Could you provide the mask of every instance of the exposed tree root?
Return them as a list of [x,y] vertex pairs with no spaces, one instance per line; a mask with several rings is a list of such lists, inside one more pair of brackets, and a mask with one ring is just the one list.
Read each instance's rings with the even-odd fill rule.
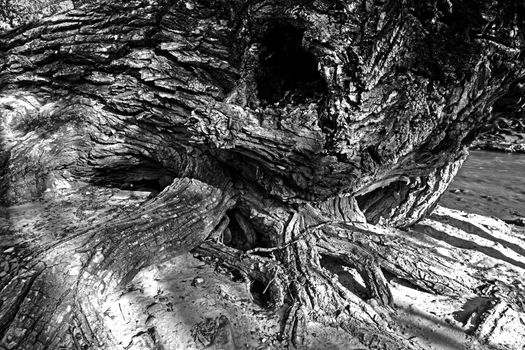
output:
[[177,179],[154,199],[144,203],[139,210],[119,215],[106,222],[101,217],[98,225],[66,238],[43,249],[36,243],[36,251],[26,250],[20,254],[24,263],[19,270],[2,278],[0,321],[0,345],[8,349],[31,349],[69,347],[88,348],[110,348],[118,342],[104,326],[100,313],[103,304],[111,293],[126,285],[140,269],[191,249],[199,244],[213,231],[232,204],[230,189],[228,184],[221,190],[190,179]]
[[[409,349],[417,347],[396,334],[385,320],[388,310],[381,307],[376,310],[344,287],[334,275],[320,265],[321,256],[318,249],[318,243],[324,253],[341,258],[344,263],[354,266],[358,266],[366,278],[368,286],[372,287],[371,293],[380,303],[391,304],[391,295],[383,275],[377,264],[362,250],[358,253],[344,253],[318,241],[316,234],[325,224],[318,221],[322,216],[310,207],[299,212],[293,212],[283,231],[283,245],[279,247],[255,249],[247,253],[213,242],[208,242],[195,249],[196,253],[217,258],[225,265],[239,271],[248,278],[260,281],[266,285],[271,297],[274,308],[278,309],[284,306],[287,308],[282,324],[281,335],[290,345],[300,347],[303,341],[306,321],[313,320],[335,327],[342,326],[354,335],[358,335],[360,340],[371,349]],[[272,258],[258,255],[262,253],[272,253]],[[363,261],[363,255],[368,257]]]
[[[7,348],[14,346],[25,349],[67,344],[78,347],[104,348],[116,342],[110,331],[104,329],[104,322],[98,311],[108,296],[123,286],[143,267],[176,254],[181,244],[188,244],[182,250],[194,247],[194,253],[214,258],[222,265],[239,272],[248,281],[257,281],[263,287],[260,293],[268,296],[270,302],[267,306],[275,310],[286,308],[282,322],[281,335],[284,345],[300,347],[304,337],[305,325],[309,320],[345,329],[370,349],[413,349],[419,347],[401,336],[390,316],[394,309],[389,285],[383,273],[383,269],[424,289],[441,295],[458,296],[467,293],[486,297],[512,307],[518,313],[523,312],[523,297],[520,286],[512,283],[512,272],[507,279],[491,284],[483,271],[474,266],[466,266],[462,260],[470,254],[493,254],[496,263],[502,257],[489,250],[478,251],[452,246],[448,243],[438,244],[439,237],[429,226],[444,234],[449,231],[434,219],[427,219],[411,230],[400,230],[329,218],[327,213],[308,205],[295,209],[268,202],[264,209],[253,207],[245,217],[257,231],[263,226],[270,232],[281,232],[277,245],[265,240],[266,247],[253,247],[246,251],[222,244],[222,238],[230,223],[225,213],[233,206],[230,196],[193,180],[177,180],[155,199],[145,202],[138,211],[110,216],[103,229],[96,226],[47,247],[35,255],[28,243],[13,245],[4,256],[6,261],[22,261],[16,269],[1,279],[1,295],[8,298],[3,302],[0,316],[3,346]],[[341,264],[355,268],[362,277],[367,289],[366,295],[356,295],[340,283],[335,275],[322,266],[321,260],[323,256],[335,259]],[[493,324],[506,321],[496,307],[481,312],[475,334],[488,342],[497,342]],[[146,239],[148,232],[154,232],[159,249],[152,256],[150,245],[126,241],[135,230],[140,230]],[[105,248],[107,243],[116,239],[134,255]],[[169,225],[169,239],[158,241],[163,225]],[[507,245],[519,250],[518,237],[508,239]],[[210,192],[199,201],[194,195],[208,188]],[[171,250],[164,253],[170,239],[178,240]],[[187,235],[188,230],[199,230],[201,241],[195,240],[196,234]],[[201,223],[202,209],[212,221]],[[438,211],[437,219],[450,216]],[[185,236],[176,236],[173,232],[179,232]],[[171,216],[174,222],[166,221]],[[515,260],[519,266],[519,256]]]
[[[370,349],[416,348],[417,346],[396,335],[395,326],[387,322],[392,311],[392,295],[382,269],[413,284],[433,293],[452,296],[475,295],[503,300],[512,304],[518,312],[522,312],[523,298],[518,285],[499,283],[497,288],[481,288],[489,277],[484,277],[483,272],[474,266],[465,268],[462,257],[469,252],[451,246],[446,248],[450,255],[444,257],[435,242],[429,242],[422,225],[410,231],[384,228],[365,224],[331,221],[309,205],[296,212],[292,210],[286,225],[281,225],[284,238],[281,246],[270,248],[256,248],[246,253],[215,243],[207,243],[196,249],[199,253],[220,258],[227,266],[240,271],[250,278],[262,281],[272,293],[273,307],[288,305],[288,310],[282,322],[282,335],[291,345],[300,346],[305,323],[308,319],[318,321],[327,325],[340,326],[355,335]],[[340,284],[334,275],[320,265],[320,256],[335,258],[339,263],[355,268],[363,278],[368,294],[367,303]]]

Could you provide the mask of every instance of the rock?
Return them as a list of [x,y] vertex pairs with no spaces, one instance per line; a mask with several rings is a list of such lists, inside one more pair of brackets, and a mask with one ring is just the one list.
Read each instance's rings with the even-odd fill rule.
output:
[[193,326],[192,331],[192,335],[195,341],[199,342],[203,345],[207,347],[211,345],[215,333],[217,328],[217,321],[211,318],[206,318],[204,321],[200,322]]
[[195,277],[191,283],[192,286],[196,287],[202,285],[204,283],[204,279],[201,277]]
[[233,335],[233,331],[230,320],[224,315],[222,315],[217,318],[207,318],[203,321],[195,325],[192,329],[192,334],[195,340],[199,341],[202,344],[207,347],[213,345],[213,350],[235,350],[236,348]]
[[232,328],[231,323],[227,317],[221,314],[217,322],[218,326],[215,334],[213,338],[213,348],[216,350],[235,350],[236,348],[234,341],[233,332]]

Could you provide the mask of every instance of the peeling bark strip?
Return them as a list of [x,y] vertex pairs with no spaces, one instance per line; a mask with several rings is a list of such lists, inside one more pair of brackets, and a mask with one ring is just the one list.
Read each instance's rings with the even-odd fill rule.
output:
[[[75,348],[80,349],[120,349],[124,348],[104,323],[100,306],[144,267],[190,250],[221,259],[225,265],[264,287],[261,292],[273,307],[286,309],[281,328],[283,346],[301,346],[308,319],[345,329],[370,349],[413,349],[419,346],[405,338],[390,318],[392,297],[384,270],[434,293],[455,296],[464,292],[483,294],[484,274],[474,268],[453,274],[463,266],[457,257],[480,245],[445,245],[439,248],[455,254],[443,260],[433,247],[413,237],[423,236],[437,245],[447,230],[428,220],[410,231],[372,225],[405,227],[419,221],[432,210],[465,158],[466,150],[483,126],[492,120],[491,107],[525,72],[522,57],[525,12],[522,3],[514,0],[390,1],[377,0],[253,1],[166,1],[160,0],[88,1],[74,9],[0,34],[0,197],[4,205],[0,265],[0,348],[15,349]],[[328,257],[358,270],[368,289],[362,296],[349,290],[320,262]],[[512,280],[501,280],[501,287],[512,297],[494,296],[522,311],[523,297]],[[478,252],[521,269],[523,252],[514,250],[512,261],[496,250],[484,248]],[[503,313],[498,305],[479,330],[480,337],[493,343],[492,327]],[[35,206],[39,223],[27,229],[19,224],[20,211]],[[147,348],[160,346],[154,332],[142,332]],[[126,196],[128,205],[119,202],[118,196]],[[117,211],[108,202],[117,201]]]

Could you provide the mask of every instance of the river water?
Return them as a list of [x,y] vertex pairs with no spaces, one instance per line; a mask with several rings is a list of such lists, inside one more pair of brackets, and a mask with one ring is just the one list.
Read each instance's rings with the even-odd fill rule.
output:
[[509,153],[501,153],[485,151],[471,151],[469,156],[446,193],[440,201],[440,205],[451,208],[463,210],[468,212],[497,217],[503,219],[511,219],[525,217],[525,154]]

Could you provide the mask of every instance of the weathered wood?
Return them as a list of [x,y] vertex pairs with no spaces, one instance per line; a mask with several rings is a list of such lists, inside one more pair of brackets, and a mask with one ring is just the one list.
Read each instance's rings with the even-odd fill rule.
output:
[[[434,209],[440,198],[444,193],[464,161],[467,153],[460,155],[458,159],[447,164],[441,168],[437,168],[432,172],[423,176],[418,176],[402,175],[386,180],[384,184],[378,184],[369,189],[365,189],[363,195],[359,196],[357,200],[360,208],[364,213],[369,223],[380,223],[393,226],[404,227],[412,225],[424,217]],[[378,185],[382,186],[377,188]]]
[[[227,184],[224,188],[215,188],[195,180],[177,179],[156,197],[141,204],[137,209],[112,217],[99,217],[93,226],[46,244],[45,239],[29,243],[21,242],[12,246],[10,253],[2,256],[2,261],[19,261],[18,269],[2,277],[0,281],[2,300],[0,315],[0,345],[9,349],[13,348],[22,349],[73,347],[73,342],[79,342],[80,347],[111,348],[116,344],[109,330],[105,330],[99,309],[107,296],[120,287],[126,285],[140,269],[156,262],[160,262],[182,252],[186,252],[202,243],[214,229],[232,204],[230,189]],[[48,217],[40,220],[54,220]]]
[[[131,191],[146,189],[155,197],[118,215],[102,209],[103,215],[83,228],[59,220],[56,236],[43,229],[6,231],[5,262],[22,261],[0,278],[0,345],[9,348],[81,347],[120,348],[99,317],[101,301],[143,267],[187,250],[221,258],[225,265],[266,286],[275,306],[289,306],[281,331],[284,341],[300,347],[303,324],[311,318],[358,335],[365,347],[376,349],[418,348],[387,321],[391,296],[383,269],[427,290],[449,295],[474,290],[481,277],[474,267],[461,271],[457,258],[437,255],[433,244],[418,242],[417,235],[438,239],[440,234],[424,228],[433,225],[425,221],[411,231],[375,226],[371,223],[403,227],[416,223],[432,210],[464,159],[466,150],[483,126],[492,121],[491,107],[523,74],[523,6],[515,1],[378,1],[324,0],[291,2],[273,1],[100,1],[89,1],[69,11],[0,34],[1,199],[7,210],[73,192],[83,197],[82,185],[104,194],[104,187]],[[362,275],[374,308],[345,287],[319,262],[324,254],[356,268]],[[501,299],[516,304],[522,295],[506,281],[502,281],[514,297]],[[445,247],[448,252],[463,253],[464,247]],[[505,260],[500,254],[491,258]]]
[[[460,38],[452,25],[439,27],[436,36],[419,34],[434,30],[416,4],[359,8],[347,4],[321,9],[314,4],[290,7],[267,2],[253,8],[249,16],[234,6],[234,17],[222,10],[224,5],[208,9],[197,2],[188,8],[182,3],[163,7],[162,3],[130,3],[123,4],[92,4],[48,20],[26,32],[8,32],[1,41],[4,54],[2,76],[4,95],[22,85],[33,86],[31,96],[62,105],[65,97],[76,104],[83,100],[89,109],[101,110],[105,122],[136,125],[138,131],[154,130],[157,140],[171,148],[192,145],[227,150],[213,152],[215,156],[237,169],[243,176],[260,184],[273,195],[288,199],[322,199],[341,192],[352,193],[394,177],[427,175],[455,160],[472,138],[472,130],[484,123],[489,106],[520,72],[521,64],[513,58],[519,53],[517,44],[502,46],[490,40]],[[327,82],[327,90],[322,99],[299,99],[296,103],[267,104],[256,92],[269,88],[256,79],[261,64],[259,55],[268,37],[275,26],[304,34],[291,38],[302,43],[295,53],[300,60],[311,56],[318,62],[313,73],[306,68],[305,74],[318,74],[318,80]],[[443,52],[441,73],[423,72],[429,53],[417,43],[437,42],[450,39],[457,44],[458,56]],[[158,147],[147,149],[148,142],[134,142],[129,135],[126,143],[135,144],[140,155],[161,160]],[[496,69],[496,56],[511,62],[506,69]],[[451,70],[452,59],[469,66],[461,71]],[[380,22],[381,13],[387,14],[388,21]],[[344,35],[338,35],[338,28],[348,28]],[[291,92],[300,93],[300,86],[293,86]],[[262,43],[247,45],[251,38]],[[55,91],[46,90],[45,86],[55,86]],[[62,119],[72,114],[61,111]],[[254,24],[238,24],[244,19]],[[329,49],[321,42],[332,42]],[[392,40],[397,44],[391,47],[387,43]],[[417,52],[421,63],[412,56]]]

